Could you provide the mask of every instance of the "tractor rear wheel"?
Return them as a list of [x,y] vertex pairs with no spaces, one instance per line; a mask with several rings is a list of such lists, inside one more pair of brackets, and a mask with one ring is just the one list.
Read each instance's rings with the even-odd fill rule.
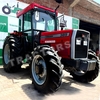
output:
[[56,52],[55,53],[54,49],[48,46],[44,45],[40,46],[39,46],[34,49],[33,55],[34,55],[31,65],[32,82],[34,84],[34,88],[37,90],[39,91],[37,92],[46,93],[55,92],[60,86],[62,82],[62,75],[63,67],[61,63],[60,64],[60,59]]
[[[11,73],[19,71],[21,67],[22,63],[21,62],[21,58],[20,58],[22,54],[22,47],[19,37],[15,36],[10,36],[6,37],[6,38],[4,42],[3,49],[3,54],[2,52],[3,56],[2,54],[3,58],[3,66],[5,71],[9,73]],[[18,59],[20,59],[20,63],[19,60]]]
[[92,81],[98,76],[99,72],[99,62],[98,57],[95,55],[96,54],[90,51],[88,53],[88,59],[94,59],[98,62],[96,62],[95,70],[85,72],[81,71],[71,72],[70,73],[76,81],[83,82],[84,83],[88,83]]

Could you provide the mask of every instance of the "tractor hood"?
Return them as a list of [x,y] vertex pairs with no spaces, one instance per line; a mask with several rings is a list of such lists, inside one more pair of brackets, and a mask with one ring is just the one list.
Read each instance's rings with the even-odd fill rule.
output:
[[56,50],[57,50],[59,55],[63,58],[69,58],[74,59],[87,58],[88,49],[89,47],[90,33],[87,31],[79,29],[71,29],[69,30],[63,30],[48,32],[42,32],[40,38],[40,43],[42,44],[46,44],[51,46]]
[[72,35],[73,30],[71,29],[69,30],[61,30],[49,32],[42,32],[41,35],[40,43],[42,44],[47,43],[51,43],[49,44],[54,43],[61,43],[67,36],[67,40],[71,40],[70,39]]

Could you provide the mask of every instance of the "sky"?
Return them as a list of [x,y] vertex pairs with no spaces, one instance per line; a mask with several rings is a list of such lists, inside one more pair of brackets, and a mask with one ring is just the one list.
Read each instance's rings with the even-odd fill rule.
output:
[[94,1],[100,4],[100,0],[92,0]]

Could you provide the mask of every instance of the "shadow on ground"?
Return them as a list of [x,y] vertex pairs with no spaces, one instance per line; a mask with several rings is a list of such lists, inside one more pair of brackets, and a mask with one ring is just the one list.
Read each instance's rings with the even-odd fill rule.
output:
[[[64,79],[65,81],[64,80],[61,86],[58,91],[52,94],[52,95],[72,95],[80,92],[81,90],[81,89],[77,87],[79,86],[89,87],[90,88],[96,86],[94,84],[90,83],[86,84],[77,82],[78,81],[73,80],[71,76],[66,76],[68,77],[63,77],[63,81]],[[47,97],[51,95],[51,94],[47,95],[43,95],[39,93],[35,90],[33,85],[30,83],[26,83],[21,86],[21,87],[24,92],[30,99],[31,100],[45,100],[46,98]],[[30,70],[26,68],[22,68],[20,72],[16,73],[11,73],[13,74],[6,73],[2,67],[0,67],[0,75],[7,77],[9,79],[14,79],[18,80],[21,79],[19,80],[27,79],[31,79],[30,76]],[[73,86],[72,84],[76,84],[78,86]]]
[[64,77],[64,79],[72,83],[74,83],[80,86],[91,87],[95,87],[95,84],[89,83],[82,83],[75,80],[71,77]]
[[30,74],[30,70],[28,66],[27,66],[23,68],[21,68],[21,70],[19,72],[15,73],[9,73],[5,72],[2,66],[0,66],[0,75],[7,77],[9,79],[27,79],[28,78],[29,79],[31,75]]
[[[62,78],[68,82],[63,82],[60,88],[57,92],[57,94],[61,94],[72,95],[80,92],[81,90],[81,89],[77,87],[79,86],[90,87],[88,88],[92,87],[95,87],[95,85],[91,83],[86,83],[88,84],[78,82],[74,80],[73,79],[73,78],[69,76],[67,77]],[[73,86],[73,84],[75,85],[77,86]]]
[[50,96],[63,95],[70,95],[80,92],[81,90],[76,87],[76,88],[71,86],[72,82],[73,81],[69,82],[63,82],[61,86],[58,91],[55,92],[51,94],[45,95],[38,93],[35,89],[34,91],[34,86],[31,84],[24,84],[22,87],[23,90],[28,97],[32,100],[47,100],[45,99],[52,97]]
[[26,95],[31,99],[29,100],[44,100],[45,99],[45,95],[43,95],[39,93],[35,90],[33,85],[31,84],[24,84],[23,86],[22,84],[22,89]]
[[95,85],[91,83],[87,84],[85,84],[77,82],[70,77],[64,77],[63,79],[67,81],[62,82],[62,84],[58,91],[54,92],[56,93],[45,95],[43,95],[39,93],[35,90],[34,91],[34,86],[31,84],[24,84],[22,87],[23,90],[30,99],[33,100],[33,99],[36,100],[49,100],[50,97],[55,96],[56,97],[58,95],[71,95],[76,94],[80,92],[81,92],[81,88],[80,90],[79,88],[72,85],[73,84],[82,85],[80,86],[90,87],[88,88],[92,87],[96,86]]

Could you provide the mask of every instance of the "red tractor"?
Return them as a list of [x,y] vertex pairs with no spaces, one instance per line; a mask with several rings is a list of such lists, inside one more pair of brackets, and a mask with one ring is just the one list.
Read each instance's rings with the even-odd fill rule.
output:
[[[21,11],[20,10],[17,14],[18,19],[19,17],[19,32],[15,31],[8,36],[6,38],[4,42],[3,49],[3,66],[5,71],[10,73],[11,72],[16,72],[20,70],[22,63],[23,65],[23,60],[26,59],[27,63],[29,63],[30,69],[31,67],[32,82],[34,85],[35,89],[36,89],[40,92],[44,93],[53,92],[57,90],[60,86],[62,82],[62,77],[63,69],[67,71],[72,75],[74,79],[81,82],[85,82],[85,83],[93,81],[98,75],[99,71],[99,62],[97,57],[93,51],[89,50],[89,47],[90,33],[86,31],[78,29],[62,30],[58,30],[58,22],[57,11],[46,7],[40,5],[35,3],[31,4]],[[65,26],[63,20],[60,24],[62,28],[61,29]]]

